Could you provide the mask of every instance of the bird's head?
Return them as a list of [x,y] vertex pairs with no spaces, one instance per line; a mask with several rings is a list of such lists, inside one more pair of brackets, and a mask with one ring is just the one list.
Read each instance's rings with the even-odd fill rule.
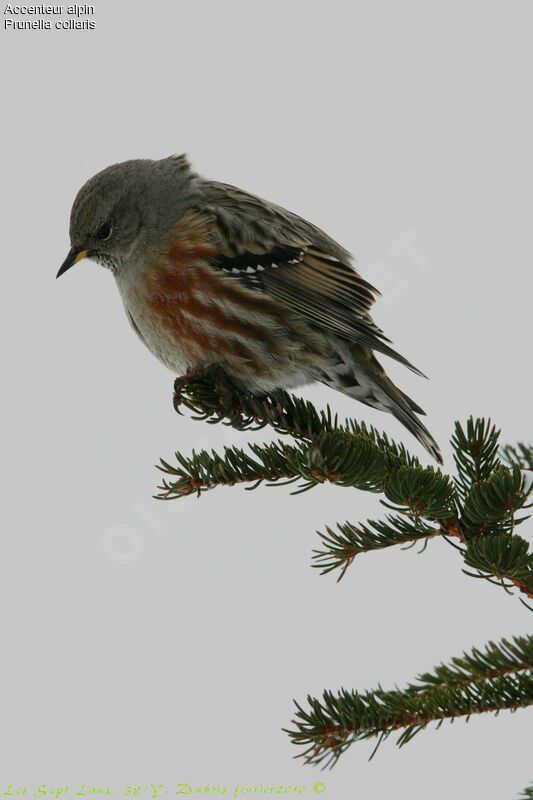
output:
[[56,277],[58,277],[84,258],[88,258],[108,267],[115,275],[126,264],[137,255],[141,256],[147,249],[157,247],[165,238],[165,234],[178,219],[183,208],[188,187],[193,176],[185,156],[173,156],[159,161],[145,160],[133,160],[113,165],[98,173],[87,181],[78,192],[71,211],[70,222],[70,250]]

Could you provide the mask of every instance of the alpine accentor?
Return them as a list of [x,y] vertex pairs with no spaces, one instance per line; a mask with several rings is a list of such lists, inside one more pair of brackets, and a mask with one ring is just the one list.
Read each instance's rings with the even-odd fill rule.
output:
[[244,389],[256,394],[291,388],[318,380],[368,405],[393,414],[439,462],[440,449],[417,415],[425,412],[390,381],[373,352],[384,354],[421,373],[396,351],[369,314],[377,292],[352,266],[350,254],[320,229],[287,210],[230,185],[205,180],[192,171],[184,155],[155,160],[133,160],[108,167],[90,179],[79,191],[71,212],[70,229],[71,249],[57,276],[85,257],[107,266],[115,276],[130,323],[150,351],[177,374],[217,366]]

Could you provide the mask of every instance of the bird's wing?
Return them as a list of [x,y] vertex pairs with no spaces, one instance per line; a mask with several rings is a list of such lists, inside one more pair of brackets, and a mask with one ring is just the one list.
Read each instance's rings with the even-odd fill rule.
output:
[[201,199],[196,208],[199,212],[209,217],[209,229],[215,253],[209,260],[210,267],[223,272],[246,287],[262,292],[275,299],[312,325],[392,357],[418,373],[417,369],[387,344],[389,340],[371,318],[369,312],[379,291],[362,278],[352,265],[350,254],[321,230],[291,212],[229,185],[207,181],[202,184]]

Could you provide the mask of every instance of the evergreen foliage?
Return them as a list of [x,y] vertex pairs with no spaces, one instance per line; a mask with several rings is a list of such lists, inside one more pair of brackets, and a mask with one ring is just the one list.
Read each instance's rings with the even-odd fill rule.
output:
[[475,649],[470,653],[453,659],[449,665],[440,664],[432,673],[425,673],[402,690],[385,691],[381,688],[361,693],[342,689],[336,693],[325,691],[321,699],[308,696],[306,709],[297,703],[293,729],[286,731],[294,743],[307,747],[301,755],[310,763],[331,766],[357,740],[377,738],[377,747],[392,734],[398,732],[397,745],[403,746],[431,723],[437,723],[438,728],[444,721],[462,717],[468,719],[471,715],[506,710],[514,711],[533,704],[533,636],[504,640],[497,644],[490,642],[483,651]]
[[[258,430],[268,425],[284,438],[265,444],[249,444],[247,448],[225,447],[222,453],[203,450],[187,456],[176,452],[174,464],[162,459],[159,468],[164,474],[157,497],[166,501],[226,485],[246,484],[246,488],[293,484],[292,494],[307,491],[325,482],[378,494],[387,512],[382,519],[339,523],[319,533],[321,547],[313,552],[313,564],[323,575],[335,571],[340,581],[358,555],[398,545],[406,548],[440,539],[456,548],[466,574],[493,583],[518,596],[529,609],[526,598],[533,599],[533,553],[527,540],[516,533],[516,528],[527,519],[533,483],[527,476],[533,469],[533,445],[500,446],[499,432],[489,420],[469,418],[464,426],[457,422],[451,441],[456,468],[454,476],[424,465],[405,448],[371,426],[349,419],[342,422],[328,409],[320,412],[309,402],[281,391],[259,398],[243,392],[222,376],[202,375],[175,381],[174,406],[179,413],[188,408],[195,418],[212,424],[223,423],[241,431]],[[526,636],[489,644],[482,650],[476,649],[421,675],[404,689],[324,692],[321,699],[308,697],[306,708],[296,703],[296,716],[288,733],[295,744],[305,746],[306,762],[331,766],[358,739],[377,738],[378,745],[395,731],[402,746],[428,725],[480,713],[519,709],[533,704],[533,636]]]

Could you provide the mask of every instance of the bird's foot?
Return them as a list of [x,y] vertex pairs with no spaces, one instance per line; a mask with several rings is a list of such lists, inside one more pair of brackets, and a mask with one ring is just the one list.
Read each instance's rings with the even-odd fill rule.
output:
[[235,388],[230,379],[221,367],[217,365],[210,365],[205,367],[195,368],[188,369],[185,375],[176,378],[174,384],[174,407],[179,413],[179,407],[183,390],[186,389],[187,385],[196,380],[206,378],[210,380],[213,384],[218,393],[221,409],[226,416],[234,407],[235,403]]

